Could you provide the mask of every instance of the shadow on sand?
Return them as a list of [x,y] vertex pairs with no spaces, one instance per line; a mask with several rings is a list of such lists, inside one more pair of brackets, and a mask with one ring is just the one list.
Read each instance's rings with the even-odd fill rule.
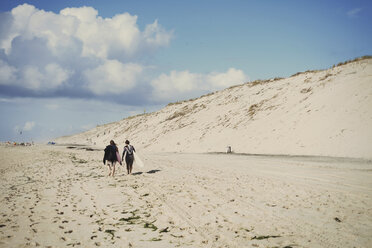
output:
[[[162,171],[160,170],[151,170],[145,173],[149,174],[153,174]],[[136,176],[137,175],[141,175],[145,172],[134,172],[136,173],[132,173],[132,175]]]

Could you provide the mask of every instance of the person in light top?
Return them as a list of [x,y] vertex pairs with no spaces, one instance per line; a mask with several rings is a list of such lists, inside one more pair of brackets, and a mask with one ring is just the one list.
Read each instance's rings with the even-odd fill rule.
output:
[[130,174],[132,173],[134,157],[135,148],[132,146],[128,140],[127,141],[126,139],[125,144],[122,157],[122,162],[125,159],[128,174]]

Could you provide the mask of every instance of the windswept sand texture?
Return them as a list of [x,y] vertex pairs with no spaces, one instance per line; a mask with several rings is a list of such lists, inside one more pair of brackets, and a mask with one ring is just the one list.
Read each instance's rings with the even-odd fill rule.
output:
[[133,176],[125,175],[122,166],[115,178],[107,177],[107,170],[102,164],[103,151],[87,151],[81,147],[71,149],[61,146],[11,147],[0,145],[0,198],[1,204],[0,227],[0,247],[185,247],[363,247],[372,247],[372,163],[364,161],[315,157],[255,156],[212,154],[139,153],[146,164],[142,171],[135,167]]
[[129,138],[139,150],[153,152],[224,152],[229,144],[236,153],[306,155],[365,158],[372,159],[372,59],[359,59],[327,70],[306,72],[284,79],[276,79],[252,82],[230,88],[189,101],[171,104],[157,112],[127,118],[121,121],[100,126],[86,132],[72,136],[57,139],[57,143],[71,143],[95,145],[101,148],[113,139],[122,145]]

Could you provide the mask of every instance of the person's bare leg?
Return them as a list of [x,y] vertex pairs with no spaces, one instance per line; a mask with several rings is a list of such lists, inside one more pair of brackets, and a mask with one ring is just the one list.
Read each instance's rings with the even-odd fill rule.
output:
[[109,173],[108,176],[112,175],[111,174],[111,168],[108,161],[106,162],[108,169]]
[[114,177],[115,171],[115,162],[113,162],[112,169],[113,167],[112,173],[113,178]]

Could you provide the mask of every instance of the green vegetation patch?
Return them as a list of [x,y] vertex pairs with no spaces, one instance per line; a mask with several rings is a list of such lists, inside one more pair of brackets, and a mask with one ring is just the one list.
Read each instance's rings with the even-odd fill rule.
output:
[[152,223],[145,223],[144,226],[144,228],[149,228],[153,230],[154,231],[156,231],[158,228]]
[[138,216],[133,215],[133,216],[128,217],[126,218],[122,218],[118,220],[120,221],[124,221],[131,225],[136,224],[136,220],[140,219],[142,217]]
[[185,236],[181,235],[177,235],[171,234],[172,237],[179,238],[183,238]]
[[130,216],[132,217],[124,218],[119,219],[119,221],[127,221],[127,222],[135,220],[140,219],[140,216]]
[[169,230],[169,227],[167,227],[162,229],[158,232],[161,233],[169,232],[168,228]]
[[111,239],[115,238],[114,237],[115,230],[109,229],[104,231],[106,232],[104,233],[107,233],[113,236],[112,237]]
[[278,238],[282,236],[271,235],[267,235],[269,236],[255,236],[252,238],[250,239],[252,240],[257,239],[255,240],[260,240],[272,238]]
[[153,238],[148,241],[161,241],[163,239],[159,238]]

